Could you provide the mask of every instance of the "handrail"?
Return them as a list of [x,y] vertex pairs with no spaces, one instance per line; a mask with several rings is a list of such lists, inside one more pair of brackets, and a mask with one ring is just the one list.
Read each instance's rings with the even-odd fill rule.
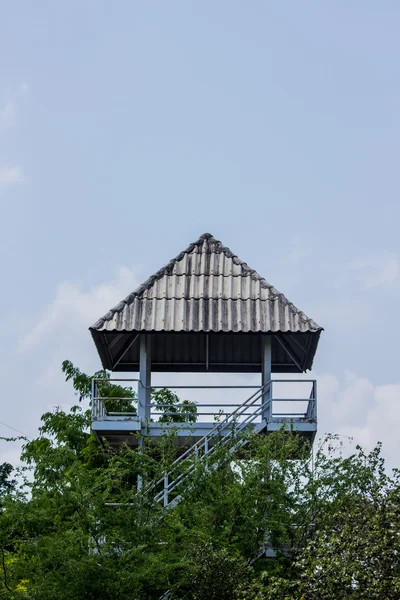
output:
[[96,396],[92,399],[95,400],[99,400],[105,402],[117,401],[126,400],[134,400],[134,398],[130,397],[98,397]]
[[269,382],[260,387],[258,391],[251,396],[239,407],[229,415],[220,423],[219,423],[197,442],[189,449],[171,464],[173,465],[185,456],[194,448],[199,445],[207,438],[214,435],[214,432],[219,431],[227,426],[227,423],[234,415],[239,413],[240,409],[246,405],[246,407],[251,406],[254,402],[248,405],[247,403],[253,398],[267,386],[269,386]]
[[[307,410],[304,413],[304,418],[310,418],[314,416],[316,411],[316,381],[312,379],[271,379],[266,385],[270,386],[269,393],[271,409],[274,402],[308,402]],[[98,395],[97,384],[104,382],[139,382],[142,386],[140,378],[113,378],[92,378],[93,418],[97,419],[106,417],[109,413],[106,409],[105,404],[109,406],[112,402],[129,401],[129,397],[107,397]],[[198,417],[213,415],[224,417],[224,420],[216,424],[215,428],[223,428],[226,424],[226,420],[235,416],[237,410],[230,412],[232,408],[239,409],[243,405],[232,402],[221,402],[207,403],[196,402]],[[281,383],[299,385],[312,383],[310,394],[308,398],[273,398],[273,384],[283,384]],[[152,389],[202,389],[206,390],[211,389],[255,389],[256,391],[247,399],[247,403],[264,389],[263,386],[254,386],[214,385],[216,386],[201,385],[189,386],[181,385],[179,386],[147,386]],[[168,409],[171,404],[167,402],[163,403],[149,402],[145,406],[150,409],[151,414],[158,417],[166,411],[161,413],[151,409]],[[205,408],[215,408],[215,412],[205,412]],[[293,416],[302,416],[292,411],[289,413]],[[276,417],[281,416],[281,413],[276,413]],[[208,433],[213,435],[213,429]],[[182,424],[187,420],[182,419]]]
[[[251,406],[265,393],[265,388],[270,388],[270,382],[268,382],[262,386],[253,394],[239,407],[229,415],[220,423],[219,423],[181,455],[172,463],[169,473],[170,474],[175,470],[177,465],[188,456],[204,445],[207,440],[207,447],[208,445],[208,441],[215,436],[217,432],[219,433],[228,426],[228,424],[231,420],[234,421],[236,417],[246,410]],[[164,477],[153,483],[146,491],[146,493],[164,481]],[[239,426],[241,430],[250,417],[247,417]],[[254,413],[250,413],[253,417],[258,416]],[[250,402],[255,396],[257,398],[250,403]],[[259,408],[259,409],[263,408],[263,404],[257,408]]]
[[[160,386],[142,386],[148,389],[218,389],[255,389],[261,387],[256,385],[241,385],[237,386],[223,385],[177,385],[169,384],[167,387],[166,385]],[[122,382],[120,381],[129,382],[141,382],[141,378],[92,378],[92,381],[109,382]],[[314,383],[315,379],[271,379],[268,383]]]
[[[171,468],[166,477],[165,475],[153,484],[146,492],[148,493],[150,490],[159,485],[164,481],[164,489],[154,496],[155,501],[161,500],[163,496],[168,499],[169,493],[173,491],[181,481],[189,475],[194,470],[195,465],[191,464],[188,469],[177,477],[170,483],[168,481],[169,476],[173,473],[176,467],[173,466],[183,459],[184,454],[173,463]],[[243,430],[256,418],[261,414],[263,409],[268,404],[269,399],[260,405],[259,405],[254,413],[250,413],[248,417],[244,421],[240,423],[235,433],[239,433]],[[207,457],[215,451],[217,445],[215,445],[210,448],[207,447],[206,452]],[[239,448],[245,442],[241,441],[236,443],[235,448]],[[208,442],[209,435],[205,435],[203,439]],[[221,439],[224,444],[225,437]],[[195,447],[193,446],[188,450],[192,450]],[[242,406],[245,408],[246,401]],[[165,481],[167,481],[167,485],[165,485]]]
[[104,382],[113,382],[115,381],[120,382],[122,381],[127,382],[141,382],[141,380],[137,378],[92,378],[92,382],[99,382],[97,381]]
[[[169,494],[174,491],[181,482],[193,472],[195,464],[190,464],[186,470],[170,481],[170,477],[174,472],[179,464],[187,459],[190,455],[197,454],[200,448],[204,448],[205,452],[205,456],[209,457],[218,446],[218,443],[209,448],[209,442],[215,437],[216,433],[221,434],[222,431],[232,423],[237,423],[238,416],[247,416],[244,420],[237,425],[236,434],[241,432],[246,428],[258,417],[263,414],[264,407],[274,400],[270,397],[256,405],[256,410],[252,412],[248,413],[249,408],[257,403],[261,397],[262,399],[267,391],[272,392],[272,380],[262,386],[239,407],[218,424],[173,462],[169,471],[161,478],[152,484],[145,492],[147,493],[164,483],[163,489],[154,496],[155,501],[160,501],[164,497],[164,504],[167,505]],[[304,402],[315,400],[315,380],[310,380],[313,384],[309,399],[305,398],[301,399],[293,399]],[[283,418],[303,415],[304,413],[280,413],[276,416]],[[240,447],[244,442],[239,441],[234,447]],[[276,399],[276,401],[291,401],[292,399]],[[222,443],[226,443],[226,437],[222,437]],[[293,381],[288,379],[286,382]]]
[[[141,494],[147,494],[154,489],[153,500],[158,501],[164,499],[165,506],[178,502],[181,497],[182,491],[178,492],[173,499],[169,500],[170,496],[195,469],[197,462],[192,460],[188,461],[189,457],[198,456],[206,462],[207,468],[216,468],[218,463],[208,463],[209,459],[222,444],[226,444],[232,439],[232,434],[239,437],[233,442],[232,451],[236,450],[248,442],[246,436],[241,435],[255,420],[256,431],[260,431],[270,422],[276,420],[283,423],[293,419],[297,422],[297,417],[302,417],[306,421],[316,417],[317,401],[316,381],[311,379],[273,379],[260,386],[209,386],[205,385],[193,386],[147,386],[151,389],[249,389],[256,390],[241,404],[224,402],[197,404],[199,410],[198,417],[215,414],[221,419],[208,432],[199,439],[174,461],[167,472],[160,478],[141,490]],[[117,420],[119,416],[128,415],[127,411],[118,412],[106,411],[106,405],[113,401],[120,401],[133,400],[128,397],[114,397],[108,398],[95,395],[98,382],[116,382],[120,381],[129,382],[137,381],[142,386],[140,379],[112,379],[94,378],[92,381],[93,419],[113,418]],[[306,384],[312,383],[311,390],[308,398],[273,398],[274,383]],[[307,408],[305,412],[290,412],[273,412],[273,406],[274,402],[307,402]],[[171,405],[167,402],[147,402],[145,406],[150,409],[155,408],[160,410],[152,410],[150,414],[157,415],[168,415],[168,409]],[[219,412],[204,412],[204,408],[220,408]],[[174,426],[185,426],[183,419],[181,423],[173,423]],[[194,427],[201,428],[200,420]],[[136,413],[129,412],[129,416],[137,416]],[[223,412],[235,408],[231,413]],[[177,470],[181,464],[183,469]],[[211,427],[209,422],[206,427]]]
[[147,389],[259,389],[260,386],[254,385],[239,386],[225,385],[199,385],[195,386],[191,385],[190,386],[174,385],[170,385],[168,386],[147,386],[146,390]]

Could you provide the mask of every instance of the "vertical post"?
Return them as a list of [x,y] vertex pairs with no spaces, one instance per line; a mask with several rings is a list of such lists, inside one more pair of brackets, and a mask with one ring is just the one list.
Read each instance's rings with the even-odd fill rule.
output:
[[[272,344],[272,338],[268,335],[262,335],[262,346],[261,350],[262,354],[262,386],[266,386],[271,381],[272,375],[272,354],[271,350]],[[272,396],[271,392],[272,390],[272,383],[263,390],[262,402],[264,406],[262,412],[262,419],[268,420],[272,415],[272,404],[271,400]]]
[[165,473],[164,478],[164,506],[165,508],[168,504],[168,473]]
[[[139,493],[142,489],[143,485],[143,479],[141,475],[138,475],[137,480],[137,490]],[[141,452],[144,444],[144,441],[142,435],[139,439],[138,447],[138,451]]]
[[305,414],[305,418],[308,419],[317,419],[317,384],[316,380],[313,380],[312,385],[312,389],[310,394],[310,398],[308,403],[307,410]]
[[91,384],[92,405],[92,420],[98,419],[97,418],[97,409],[96,405],[97,403],[95,400],[95,392],[96,388],[95,385],[95,381],[93,378]]
[[140,376],[139,374],[140,380],[138,390],[138,416],[141,421],[142,426],[146,426],[146,420],[150,421],[150,398],[151,392],[150,388],[151,384],[151,349],[150,336],[146,334],[141,334],[140,339]]
[[[146,334],[140,334],[139,370],[138,401],[138,417],[141,423],[141,437],[139,440],[139,452],[141,452],[144,444],[144,440],[143,437],[146,431],[147,424],[150,420],[151,412],[150,401],[151,389],[150,391],[151,381],[151,347],[150,336]],[[142,489],[143,483],[142,477],[138,475],[137,488],[139,492]]]
[[313,416],[317,421],[317,382],[315,379],[313,382],[313,395],[314,399],[313,406]]
[[[204,455],[205,457],[207,453],[208,455],[209,448],[208,437],[205,437],[204,444]],[[205,471],[207,472],[209,471],[208,466],[208,462],[206,457],[205,460]]]

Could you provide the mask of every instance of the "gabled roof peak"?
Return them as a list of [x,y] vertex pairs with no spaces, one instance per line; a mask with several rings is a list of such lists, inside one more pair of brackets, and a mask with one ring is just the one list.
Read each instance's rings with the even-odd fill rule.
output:
[[[252,276],[253,279],[260,281],[261,285],[269,289],[278,295],[280,293],[262,277],[258,273],[257,271],[251,268],[235,254],[231,251],[229,247],[225,246],[210,233],[204,233],[194,242],[172,259],[166,265],[160,269],[142,285],[146,286],[150,281],[161,277],[172,268],[177,262],[181,261],[186,254],[190,254],[201,249],[201,252],[205,254],[219,254],[223,253],[227,258],[232,259],[233,263],[234,264],[242,268],[241,276]],[[204,242],[208,242],[207,247],[206,248]],[[134,294],[138,292],[140,288],[138,288]]]
[[[95,323],[91,329],[98,331],[102,330],[195,331],[258,331],[262,332],[283,331],[317,331],[322,330],[315,322],[298,309],[282,294],[210,233],[205,233],[159,270]],[[178,312],[183,316],[182,320],[176,318]],[[280,308],[272,306],[277,301]]]

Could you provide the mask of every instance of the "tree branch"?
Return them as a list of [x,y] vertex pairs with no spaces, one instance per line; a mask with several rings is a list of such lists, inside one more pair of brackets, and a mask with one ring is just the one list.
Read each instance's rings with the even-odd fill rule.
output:
[[5,562],[4,548],[1,549],[2,555],[2,566],[4,575],[4,579],[0,577],[0,579],[4,585],[7,590],[7,591],[11,593],[12,591],[8,585],[7,580],[7,572]]

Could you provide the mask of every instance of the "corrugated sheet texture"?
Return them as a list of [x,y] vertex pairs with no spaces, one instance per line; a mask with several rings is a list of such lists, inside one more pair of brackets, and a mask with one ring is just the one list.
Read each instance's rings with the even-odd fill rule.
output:
[[322,330],[316,323],[299,310],[255,271],[209,234],[205,234],[142,285],[96,323],[92,329],[102,331],[232,332],[314,332]]

